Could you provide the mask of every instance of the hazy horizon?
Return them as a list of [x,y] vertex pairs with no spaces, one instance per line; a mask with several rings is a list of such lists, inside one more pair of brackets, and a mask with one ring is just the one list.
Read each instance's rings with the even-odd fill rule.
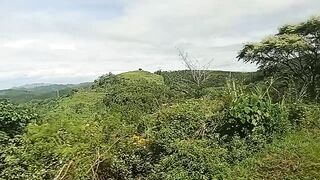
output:
[[[97,76],[92,79],[82,81],[78,79],[78,80],[71,82],[58,81],[56,82],[32,82],[23,84],[19,84],[15,86],[13,86],[2,88],[0,86],[0,90],[8,90],[12,89],[19,88],[26,86],[41,84],[44,84],[40,86],[58,85],[75,85],[85,83],[91,83],[95,80],[101,76],[109,73],[109,72]],[[130,70],[122,72],[116,73],[113,74],[118,74],[131,71],[137,71],[140,69],[135,69],[137,70]],[[253,71],[226,71],[228,72],[255,72],[255,70]],[[215,71],[224,71],[226,70],[212,70]],[[167,70],[170,71],[177,71],[175,70]],[[186,69],[179,69],[182,70],[188,70]],[[161,70],[160,68],[159,70]],[[144,69],[143,71],[145,71]],[[153,71],[152,73],[154,73]]]
[[13,0],[1,0],[0,5],[0,63],[0,89],[4,89],[25,84],[39,83],[70,84],[92,81],[101,75],[110,72],[116,73],[133,70],[140,68],[153,72],[160,69],[165,70],[174,70],[185,69],[179,58],[176,48],[184,49],[204,62],[212,58],[215,59],[209,69],[231,71],[252,71],[256,69],[255,65],[238,62],[236,58],[238,52],[244,43],[258,41],[267,36],[275,33],[278,27],[284,24],[295,23],[303,21],[314,15],[320,15],[320,0],[314,0],[269,0],[248,0],[234,1],[204,0],[196,1],[174,0],[155,1],[139,0],[135,1],[125,0],[110,0],[106,1],[98,0],[72,0],[68,1],[58,0],[53,1],[45,0],[40,1],[34,0],[25,1]]

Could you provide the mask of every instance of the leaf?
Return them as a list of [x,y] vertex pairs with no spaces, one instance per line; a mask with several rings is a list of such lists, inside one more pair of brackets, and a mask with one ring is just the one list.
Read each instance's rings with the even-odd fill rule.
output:
[[256,126],[259,124],[257,122],[256,119],[253,119],[252,122],[253,125]]
[[251,110],[251,108],[247,107],[244,108],[245,113],[247,113],[248,114]]

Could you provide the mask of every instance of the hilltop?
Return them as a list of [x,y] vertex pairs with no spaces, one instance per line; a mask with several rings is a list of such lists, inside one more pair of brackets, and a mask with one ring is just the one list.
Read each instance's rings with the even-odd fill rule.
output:
[[157,83],[160,84],[164,84],[164,78],[162,76],[146,71],[130,71],[128,72],[122,73],[118,75],[118,77],[123,78],[130,81],[145,80],[149,82]]

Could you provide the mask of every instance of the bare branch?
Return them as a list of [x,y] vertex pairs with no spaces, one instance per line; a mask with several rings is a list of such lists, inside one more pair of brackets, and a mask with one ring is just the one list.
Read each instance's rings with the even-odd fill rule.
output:
[[205,81],[207,81],[209,77],[209,71],[208,71],[210,66],[213,61],[213,59],[210,60],[207,64],[201,65],[198,59],[194,57],[190,58],[190,57],[187,52],[184,51],[178,48],[179,56],[185,65],[187,69],[191,72],[192,80],[191,80],[196,86],[198,90],[201,90]]

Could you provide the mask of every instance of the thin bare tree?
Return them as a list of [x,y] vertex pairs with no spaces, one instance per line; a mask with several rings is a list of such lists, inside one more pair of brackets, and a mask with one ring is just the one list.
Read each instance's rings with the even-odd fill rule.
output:
[[191,80],[184,79],[187,81],[190,81],[196,86],[197,90],[197,96],[203,88],[204,84],[208,79],[210,77],[209,68],[213,60],[212,58],[207,64],[201,65],[201,64],[198,59],[194,57],[190,57],[188,53],[178,48],[179,56],[188,70],[191,72]]

